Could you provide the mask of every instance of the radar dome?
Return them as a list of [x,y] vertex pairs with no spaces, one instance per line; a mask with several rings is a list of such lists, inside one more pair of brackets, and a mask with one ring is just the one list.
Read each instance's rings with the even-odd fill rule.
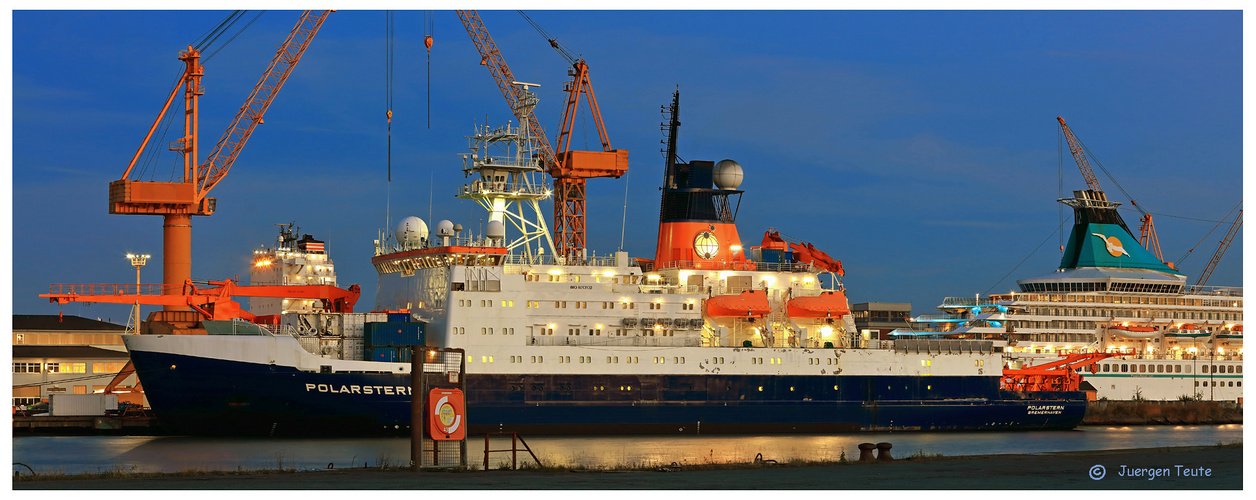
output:
[[420,218],[413,216],[408,216],[401,220],[396,229],[396,238],[399,243],[410,245],[416,245],[428,237],[429,231],[427,224]]
[[713,175],[714,183],[718,189],[733,190],[737,190],[743,179],[743,172],[742,168],[736,161],[729,159],[725,159],[720,161],[715,165]]
[[492,220],[488,222],[486,229],[486,237],[493,239],[500,239],[505,237],[505,225],[500,221]]
[[447,220],[440,220],[437,225],[437,237],[450,237],[454,235],[454,225],[451,221]]

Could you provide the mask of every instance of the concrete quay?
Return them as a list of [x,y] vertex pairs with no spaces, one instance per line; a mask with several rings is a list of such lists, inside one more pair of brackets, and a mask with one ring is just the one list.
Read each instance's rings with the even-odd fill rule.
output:
[[900,459],[890,462],[851,463],[809,466],[734,464],[645,471],[421,471],[362,469],[336,469],[323,471],[218,475],[174,474],[150,477],[95,479],[20,480],[13,483],[14,490],[752,490],[1040,490],[1242,490],[1242,445],[1161,448],[1013,455],[994,455]]

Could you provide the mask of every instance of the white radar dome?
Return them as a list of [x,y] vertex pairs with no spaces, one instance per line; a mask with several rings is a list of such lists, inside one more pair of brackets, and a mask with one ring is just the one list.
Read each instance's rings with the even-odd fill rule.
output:
[[492,220],[488,222],[486,229],[486,237],[493,239],[500,239],[505,237],[505,225],[500,221]]
[[454,225],[451,221],[447,220],[442,220],[438,222],[436,229],[437,235],[439,237],[452,237],[454,234]]
[[396,238],[398,242],[407,245],[416,245],[428,237],[429,229],[426,223],[418,217],[414,216],[408,216],[401,220],[396,228]]
[[730,190],[734,190],[738,189],[743,179],[743,172],[742,168],[736,161],[729,159],[725,159],[720,161],[715,165],[713,173],[713,178],[715,186],[720,189]]

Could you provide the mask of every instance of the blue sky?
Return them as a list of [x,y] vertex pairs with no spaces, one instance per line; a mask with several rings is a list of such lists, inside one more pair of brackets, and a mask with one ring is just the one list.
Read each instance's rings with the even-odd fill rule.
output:
[[[531,11],[528,16],[586,59],[612,145],[632,152],[627,177],[589,181],[588,246],[601,255],[618,249],[627,192],[626,250],[634,257],[653,257],[661,176],[659,109],[678,85],[681,92],[680,156],[686,160],[736,159],[746,170],[738,226],[746,244],[757,244],[767,227],[812,243],[844,263],[851,302],[912,302],[914,314],[930,312],[945,297],[1009,291],[1017,280],[1051,272],[1059,263],[1059,180],[1067,193],[1086,186],[1066,148],[1061,158],[1056,116],[1062,116],[1095,156],[1156,220],[1166,260],[1184,256],[1242,197],[1242,14],[1234,11]],[[486,218],[477,204],[453,198],[463,181],[459,157],[475,124],[507,122],[510,112],[454,12],[432,11],[430,130],[423,11],[396,12],[393,79],[392,184],[387,184],[385,13],[343,10],[331,15],[214,196],[219,211],[193,220],[193,278],[246,277],[252,249],[275,242],[277,223],[291,222],[328,243],[341,285],[362,284],[361,311],[373,306],[376,278],[369,261],[378,229],[406,215],[448,219],[476,229]],[[120,177],[182,68],[177,53],[225,17],[227,11],[15,11],[12,16],[12,305],[14,314],[73,314],[124,321],[129,307],[53,305],[38,297],[52,283],[126,283],[134,278],[126,252],[155,254],[143,273],[147,284],[160,281],[161,217],[108,215],[107,184]],[[270,11],[205,64],[201,125],[211,142],[221,134],[299,15],[294,11]],[[541,84],[538,115],[551,140],[558,130],[567,64],[516,11],[479,13],[518,79]],[[1226,229],[1225,225],[1206,238],[1179,266],[1194,283]],[[1209,283],[1241,285],[1241,234]],[[145,180],[168,180],[178,156],[165,151]],[[592,123],[580,122],[574,144],[596,148],[599,141]],[[1111,199],[1129,202],[1101,171],[1098,178]],[[1138,212],[1122,211],[1136,232]]]

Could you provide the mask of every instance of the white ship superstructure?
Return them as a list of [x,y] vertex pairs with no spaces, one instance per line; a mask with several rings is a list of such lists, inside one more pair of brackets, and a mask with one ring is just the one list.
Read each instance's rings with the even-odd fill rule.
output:
[[[250,281],[252,285],[336,285],[336,276],[333,262],[329,256],[324,241],[315,240],[311,235],[301,235],[294,223],[276,224],[281,228],[276,247],[256,250],[253,255],[253,263],[250,269]],[[248,304],[250,313],[258,316],[281,315],[286,313],[315,312],[322,310],[320,301],[312,300],[251,297]]]

